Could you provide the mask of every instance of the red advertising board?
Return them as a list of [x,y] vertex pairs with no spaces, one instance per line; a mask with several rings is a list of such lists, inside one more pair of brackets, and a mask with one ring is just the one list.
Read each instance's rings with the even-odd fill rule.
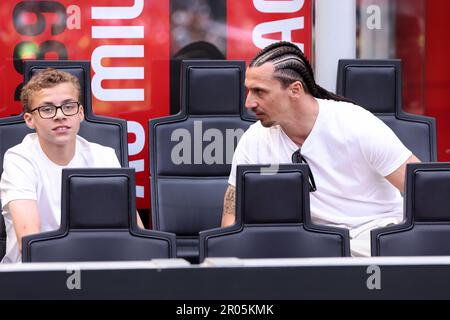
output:
[[450,21],[447,15],[450,9],[450,2],[434,0],[430,0],[426,2],[426,15],[425,19],[426,23],[426,36],[425,34],[426,43],[425,50],[426,54],[425,67],[426,65],[425,84],[425,114],[436,118],[437,125],[438,161],[450,161],[450,109],[448,103],[450,99],[450,80],[449,76],[450,70],[450,62],[448,58],[448,54],[450,49],[450,44],[446,39],[450,25]]
[[[2,0],[0,8],[0,118],[21,113],[21,106],[18,99],[23,78],[22,71],[23,59],[72,60],[90,60],[92,67],[92,103],[94,113],[126,119],[128,123],[129,153],[130,166],[136,168],[138,208],[150,208],[147,122],[151,118],[168,115],[170,111],[170,61],[177,47],[199,40],[213,42],[227,59],[249,60],[258,50],[271,42],[285,40],[297,43],[311,57],[312,45],[312,0],[256,0],[250,1],[232,0],[92,0],[24,1]],[[202,28],[209,31],[202,33]]]
[[250,1],[228,0],[227,5],[227,59],[250,60],[261,49],[273,42],[282,40],[296,43],[311,60],[312,50],[312,0],[256,0]]

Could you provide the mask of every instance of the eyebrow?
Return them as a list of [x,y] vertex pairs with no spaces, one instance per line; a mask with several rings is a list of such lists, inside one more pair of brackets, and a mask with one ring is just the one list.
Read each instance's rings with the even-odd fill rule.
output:
[[[71,98],[70,99],[66,99],[61,102],[63,104],[71,102],[74,102],[77,101]],[[45,101],[40,104],[42,105],[55,105],[55,103],[49,101]]]
[[254,86],[256,87],[250,87],[252,88],[246,87],[248,91],[249,90],[250,92],[250,90],[253,91],[259,90],[264,92],[268,92],[268,89],[258,86]]

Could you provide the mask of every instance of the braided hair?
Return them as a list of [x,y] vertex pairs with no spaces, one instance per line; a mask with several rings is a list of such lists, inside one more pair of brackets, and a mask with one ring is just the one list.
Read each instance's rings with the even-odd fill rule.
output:
[[295,44],[284,41],[271,44],[260,51],[251,62],[249,67],[258,67],[270,61],[274,66],[274,77],[281,82],[283,88],[287,88],[292,83],[299,80],[302,84],[305,91],[313,96],[317,98],[339,101],[352,102],[348,99],[330,92],[316,84],[312,68],[307,58],[304,54]]

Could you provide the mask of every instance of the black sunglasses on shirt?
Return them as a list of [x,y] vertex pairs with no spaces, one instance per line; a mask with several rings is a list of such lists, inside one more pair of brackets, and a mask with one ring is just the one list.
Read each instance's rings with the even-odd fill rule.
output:
[[300,148],[292,154],[292,163],[304,163],[308,165],[309,171],[309,178],[310,192],[313,192],[317,190],[313,175],[311,170],[305,158],[302,156],[301,152],[301,148]]

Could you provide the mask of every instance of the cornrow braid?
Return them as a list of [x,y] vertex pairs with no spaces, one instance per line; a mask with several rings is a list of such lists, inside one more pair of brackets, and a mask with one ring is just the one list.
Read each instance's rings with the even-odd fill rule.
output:
[[296,81],[300,81],[306,91],[316,98],[349,102],[353,103],[351,100],[328,91],[320,86],[315,82],[313,70],[307,58],[304,54],[295,44],[281,40],[280,42],[274,43],[261,50],[250,63],[249,67],[258,67],[270,61],[274,66],[274,76],[280,81],[284,88],[288,87],[292,83]]

